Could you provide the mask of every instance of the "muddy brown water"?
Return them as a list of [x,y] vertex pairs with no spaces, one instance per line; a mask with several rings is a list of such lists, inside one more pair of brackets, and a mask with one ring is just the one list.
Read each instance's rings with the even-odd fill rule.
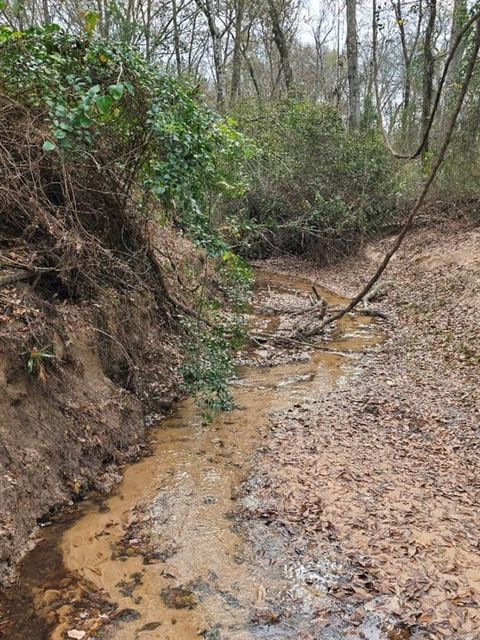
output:
[[[268,432],[270,412],[323,394],[346,381],[354,371],[359,354],[381,340],[381,334],[369,317],[343,318],[326,346],[329,351],[309,350],[308,360],[268,367],[240,366],[234,384],[236,409],[218,416],[205,426],[191,398],[179,403],[174,413],[151,430],[152,455],[125,467],[123,480],[112,495],[100,504],[94,497],[37,534],[38,544],[22,561],[15,586],[0,597],[0,638],[7,640],[64,640],[70,631],[81,632],[74,637],[106,638],[113,640],[167,640],[222,639],[249,640],[262,637],[280,637],[263,625],[261,633],[254,625],[255,612],[260,610],[274,578],[258,560],[255,550],[247,545],[233,514],[238,490],[249,469],[250,460]],[[261,271],[257,275],[257,290],[306,296],[313,284],[306,279]],[[278,318],[259,314],[252,320],[259,328],[274,327]],[[325,289],[321,292],[332,305],[346,300]]]

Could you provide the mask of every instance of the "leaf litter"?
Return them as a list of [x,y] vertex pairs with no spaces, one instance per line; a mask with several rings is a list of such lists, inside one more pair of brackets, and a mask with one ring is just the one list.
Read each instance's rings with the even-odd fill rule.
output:
[[[317,631],[313,619],[311,637],[334,637],[318,635],[318,625],[333,629],[339,615],[352,631],[337,637],[373,637],[359,630],[371,616],[382,621],[383,637],[393,640],[424,638],[478,640],[480,636],[480,369],[479,324],[480,302],[480,231],[451,225],[440,230],[417,230],[406,247],[390,267],[382,307],[396,320],[385,328],[389,336],[382,346],[362,360],[360,374],[349,378],[349,385],[272,415],[272,428],[256,458],[253,475],[245,482],[239,510],[251,525],[256,520],[286,539],[291,556],[301,556],[303,565],[323,564],[323,578],[319,578]],[[383,252],[388,240],[369,245],[362,260],[357,257],[322,270],[294,259],[277,259],[270,262],[275,271],[299,272],[351,296]]]

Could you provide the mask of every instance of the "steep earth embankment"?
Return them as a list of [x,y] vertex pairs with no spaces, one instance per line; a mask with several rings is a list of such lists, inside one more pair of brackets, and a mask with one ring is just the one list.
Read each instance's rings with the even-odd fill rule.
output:
[[[45,287],[34,276],[15,281],[18,270],[8,266],[29,259],[11,246],[2,253],[0,300],[0,582],[7,579],[15,562],[26,548],[29,535],[38,523],[42,524],[62,504],[80,499],[92,488],[106,493],[119,478],[117,466],[138,455],[144,443],[144,429],[178,397],[180,384],[178,369],[181,357],[180,331],[174,310],[157,298],[147,279],[137,290],[123,291],[105,285],[94,297],[77,300],[59,295],[58,289]],[[169,289],[179,291],[178,277],[193,279],[196,264],[203,273],[203,264],[187,241],[165,229],[155,240],[164,255],[183,256],[184,262],[173,263],[165,257],[160,260],[165,282]]]
[[[414,638],[478,639],[480,626],[480,552],[479,548],[480,458],[480,352],[478,343],[480,303],[480,230],[449,225],[443,228],[415,231],[392,262],[385,278],[385,295],[380,304],[392,317],[385,325],[387,340],[379,350],[363,359],[361,374],[340,390],[274,415],[273,428],[257,457],[254,475],[244,484],[243,514],[248,520],[248,530],[263,531],[269,537],[275,531],[290,559],[284,564],[293,571],[301,562],[310,590],[315,591],[316,610],[311,619],[311,632],[301,638],[378,637],[368,621],[385,620],[384,633],[391,640]],[[322,271],[294,260],[271,261],[272,269],[306,271],[311,278],[351,296],[372,271],[389,243],[389,239],[369,244],[361,260],[356,257]],[[295,594],[270,594],[272,601],[285,600],[291,608]]]

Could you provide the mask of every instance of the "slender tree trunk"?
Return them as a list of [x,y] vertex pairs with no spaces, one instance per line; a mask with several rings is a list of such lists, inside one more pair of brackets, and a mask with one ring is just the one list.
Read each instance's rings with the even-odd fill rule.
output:
[[222,57],[221,40],[216,26],[212,34],[213,57],[216,75],[217,89],[217,106],[221,112],[225,107],[225,75]]
[[100,18],[99,23],[100,31],[103,37],[107,38],[109,34],[109,24],[110,20],[109,11],[105,0],[97,0],[98,11]]
[[[454,0],[454,3],[452,17],[452,24],[450,40],[450,47],[454,43],[460,31],[468,16],[468,7],[467,0]],[[458,72],[465,48],[465,43],[463,40],[461,44],[456,50],[452,59],[450,70],[450,77],[455,78]]]
[[152,26],[151,24],[151,20],[152,0],[147,0],[146,14],[145,37],[145,52],[146,58],[149,62],[151,55],[151,30]]
[[[433,50],[433,38],[435,25],[437,4],[437,0],[428,0],[428,20],[425,32],[424,43],[424,63],[422,87],[422,113],[421,138],[424,138],[428,125],[432,106],[433,92],[434,61]],[[424,152],[428,152],[429,143],[427,138],[424,147]]]
[[174,50],[175,54],[176,68],[177,76],[181,76],[182,67],[180,47],[180,39],[178,23],[178,13],[177,0],[172,0],[172,10],[173,32]]
[[279,54],[281,71],[283,75],[287,93],[290,93],[293,88],[293,73],[290,62],[289,53],[289,47],[285,33],[281,23],[279,14],[274,0],[268,0],[268,7],[269,15],[272,25],[273,38]]
[[261,89],[257,78],[255,72],[253,65],[247,54],[246,50],[243,50],[243,56],[246,63],[249,74],[257,96],[259,106],[261,106],[263,102],[263,98]]
[[43,16],[43,20],[46,25],[52,24],[51,23],[51,18],[49,9],[48,0],[42,0]]
[[216,100],[219,111],[223,112],[225,108],[225,72],[222,48],[221,35],[216,21],[216,17],[212,5],[211,0],[195,0],[197,5],[204,14],[207,20],[209,30],[212,43],[213,60],[216,79],[216,91],[217,95]]
[[346,41],[347,55],[348,94],[349,96],[349,125],[351,129],[358,129],[360,124],[360,86],[358,66],[357,20],[356,11],[356,0],[346,0],[347,18],[347,37]]
[[[443,108],[443,115],[442,120],[444,124],[448,117],[448,111],[455,94],[455,85],[458,78],[461,63],[465,49],[465,43],[463,39],[461,43],[457,48],[452,58],[445,88],[445,98]],[[467,0],[454,0],[452,15],[452,22],[450,40],[450,49],[451,49],[468,17],[468,7]]]
[[402,139],[405,141],[407,137],[411,91],[411,84],[412,80],[411,67],[413,52],[410,56],[408,49],[405,28],[405,24],[402,13],[401,0],[397,0],[396,4],[394,4],[395,17],[399,28],[401,45],[404,65],[403,105],[401,123],[402,121]]
[[230,103],[233,104],[238,97],[240,92],[241,74],[242,48],[242,31],[244,7],[244,0],[237,0],[236,4],[235,25],[234,48],[233,52],[232,69],[231,89],[230,96]]

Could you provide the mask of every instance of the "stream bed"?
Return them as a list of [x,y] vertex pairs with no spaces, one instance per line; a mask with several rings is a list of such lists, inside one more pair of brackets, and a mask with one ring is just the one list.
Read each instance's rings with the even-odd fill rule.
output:
[[[0,596],[0,639],[5,640],[62,640],[70,638],[125,640],[251,640],[255,638],[301,638],[294,625],[279,621],[282,612],[271,604],[271,594],[279,591],[279,583],[292,590],[296,577],[286,567],[282,574],[282,547],[266,549],[263,540],[255,541],[255,529],[236,515],[237,501],[242,483],[249,474],[254,454],[268,440],[269,414],[331,391],[335,386],[348,383],[363,352],[381,341],[383,335],[369,317],[346,317],[340,321],[333,334],[315,349],[300,346],[280,354],[263,345],[252,346],[239,355],[237,378],[233,381],[236,409],[219,415],[209,424],[203,424],[199,411],[191,399],[184,400],[150,432],[151,455],[123,468],[123,479],[109,498],[92,496],[39,531],[35,548],[21,561],[16,584]],[[258,271],[251,323],[256,330],[275,331],[283,318],[272,302],[307,301],[313,283],[301,277]],[[317,286],[330,305],[343,304],[346,300]]]

